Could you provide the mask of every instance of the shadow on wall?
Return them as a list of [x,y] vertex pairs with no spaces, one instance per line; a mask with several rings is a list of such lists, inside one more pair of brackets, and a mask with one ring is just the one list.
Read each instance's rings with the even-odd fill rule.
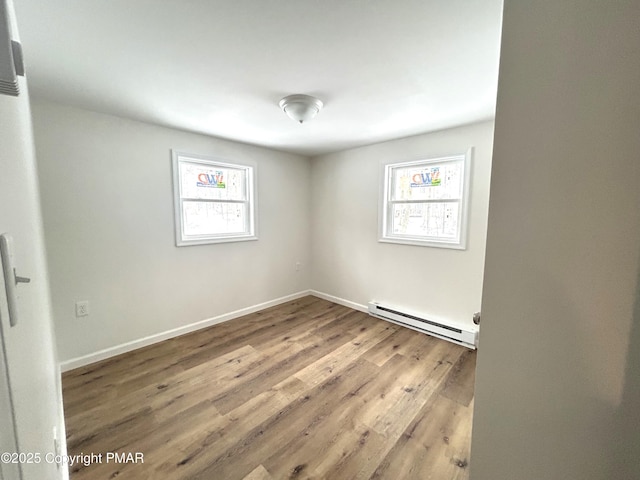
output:
[[[546,332],[542,331],[536,321],[520,327],[538,348],[536,357],[527,368],[527,398],[521,401],[528,406],[525,413],[529,418],[523,421],[527,432],[534,435],[534,443],[540,443],[538,453],[531,458],[526,472],[547,480],[623,478],[609,475],[612,470],[610,445],[615,437],[613,421],[614,407],[598,394],[598,384],[592,377],[584,356],[589,354],[580,348],[583,343],[571,340],[575,336],[581,317],[564,286],[550,277],[545,269],[541,267],[523,286],[529,290],[537,289],[540,299],[548,299],[547,305],[539,301],[537,307],[538,311],[526,318],[542,317]],[[606,363],[605,352],[592,352]],[[510,472],[517,479],[517,469]]]
[[[640,442],[619,445],[627,439],[638,438],[640,430],[632,419],[638,419],[640,378],[637,373],[640,362],[639,348],[627,352],[627,371],[623,372],[623,362],[609,361],[609,346],[576,338],[576,330],[582,326],[582,306],[572,303],[564,285],[551,278],[544,265],[529,268],[528,274],[515,279],[506,279],[495,272],[489,272],[489,281],[485,282],[485,298],[491,299],[483,304],[485,331],[494,334],[481,348],[478,355],[478,374],[476,386],[476,415],[484,423],[474,423],[474,435],[470,466],[471,478],[486,478],[564,480],[570,479],[629,480],[640,478],[629,466],[629,474],[623,473],[626,463],[637,462]],[[624,397],[614,404],[602,392],[601,375],[594,376],[591,366],[595,360],[600,361],[602,370],[625,380]],[[637,300],[633,322],[632,345],[640,345],[640,300]],[[508,459],[512,454],[518,461],[505,461],[496,466],[495,451],[501,451]],[[511,390],[496,394],[492,389],[496,383],[511,386]],[[525,305],[519,300],[532,297],[539,300]],[[492,254],[501,250],[494,245],[489,252],[488,263]],[[507,321],[502,317],[499,309],[509,312]],[[483,381],[491,377],[497,381]]]
[[633,479],[640,478],[640,264],[639,266],[636,287],[635,304],[633,314],[626,365],[623,394],[621,403],[615,414],[615,427],[616,434],[615,443],[611,446],[614,450],[612,457],[615,463],[611,471],[618,471],[620,479]]

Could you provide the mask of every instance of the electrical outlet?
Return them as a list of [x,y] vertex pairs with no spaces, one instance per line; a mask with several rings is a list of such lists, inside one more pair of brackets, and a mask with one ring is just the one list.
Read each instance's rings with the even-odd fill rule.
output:
[[75,303],[75,311],[76,317],[81,317],[90,315],[89,314],[89,302],[87,301],[80,301]]
[[300,262],[296,262],[295,267],[296,267],[296,271],[300,271],[301,265],[301,263]]

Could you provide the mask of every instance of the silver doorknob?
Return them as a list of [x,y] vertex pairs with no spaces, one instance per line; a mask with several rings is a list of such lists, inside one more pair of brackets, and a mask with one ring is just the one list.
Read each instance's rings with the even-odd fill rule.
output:
[[16,285],[19,283],[30,283],[31,279],[26,277],[22,277],[17,275],[15,268],[14,269],[14,276]]

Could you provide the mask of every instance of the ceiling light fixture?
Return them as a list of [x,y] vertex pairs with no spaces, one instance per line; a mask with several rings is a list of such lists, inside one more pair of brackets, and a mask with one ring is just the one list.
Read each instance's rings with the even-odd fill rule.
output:
[[302,124],[304,122],[314,118],[323,106],[323,102],[316,98],[308,95],[300,94],[294,94],[282,98],[279,103],[281,109],[292,119]]

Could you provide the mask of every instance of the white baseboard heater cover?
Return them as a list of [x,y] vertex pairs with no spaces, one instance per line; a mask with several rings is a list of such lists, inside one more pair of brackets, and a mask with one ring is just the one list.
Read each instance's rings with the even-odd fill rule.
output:
[[403,312],[394,307],[389,306],[369,301],[368,306],[369,314],[378,318],[410,328],[466,347],[474,350],[477,346],[478,331],[466,329],[460,327],[446,324],[423,318],[414,314]]

